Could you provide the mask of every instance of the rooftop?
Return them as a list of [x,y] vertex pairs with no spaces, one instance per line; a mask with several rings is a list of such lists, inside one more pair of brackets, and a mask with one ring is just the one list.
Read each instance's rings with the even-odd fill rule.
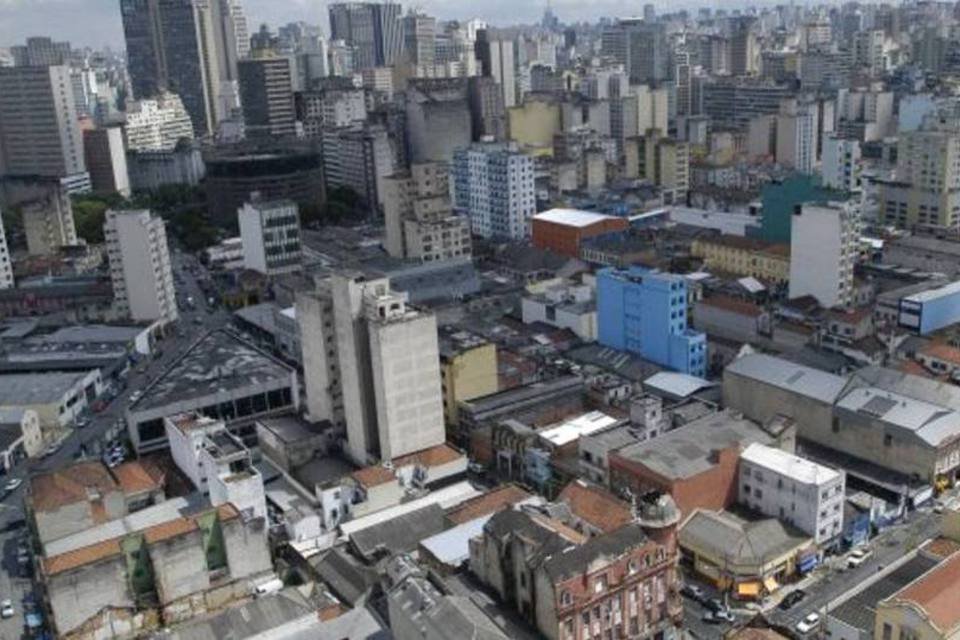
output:
[[754,422],[734,416],[730,411],[723,411],[702,417],[686,425],[663,434],[651,440],[628,445],[615,452],[618,457],[640,464],[666,478],[673,479],[691,478],[714,467],[713,455],[715,451],[733,447],[744,447],[753,443],[770,444],[774,439]]
[[517,485],[511,484],[505,484],[497,487],[480,496],[473,498],[462,503],[455,508],[447,512],[447,520],[454,524],[460,524],[492,514],[503,509],[509,508],[516,504],[530,500],[534,496]]
[[781,449],[760,444],[755,442],[742,451],[741,460],[772,470],[805,484],[811,484],[819,486],[836,479],[841,476],[838,471],[792,454]]
[[280,416],[264,418],[257,420],[257,424],[288,445],[317,437],[330,424],[325,422],[317,424],[309,423],[297,416]]
[[960,606],[958,606],[958,591],[960,591],[960,554],[955,554],[893,595],[887,602],[896,604],[901,603],[913,606],[921,610],[945,637],[952,636],[960,625]]
[[54,402],[60,402],[65,394],[79,384],[89,372],[72,372],[66,373],[51,372],[47,373],[0,374],[0,406],[22,406],[48,404]]
[[845,378],[800,365],[784,359],[762,354],[750,354],[739,358],[726,367],[724,374],[730,373],[753,379],[760,382],[800,394],[814,400],[832,404],[843,390],[847,382]]
[[601,531],[606,533],[611,532],[629,523],[633,518],[630,506],[602,487],[587,483],[582,480],[576,480],[571,482],[562,490],[557,499],[567,504],[574,515]]
[[630,523],[611,532],[594,537],[568,551],[553,555],[544,562],[544,568],[548,575],[555,583],[592,570],[595,562],[602,561],[608,564],[630,551],[646,544],[648,539],[640,525],[635,523]]
[[91,491],[101,494],[110,491],[118,490],[118,484],[106,466],[98,461],[87,461],[66,466],[56,470],[34,476],[30,481],[29,500],[33,510],[40,512],[56,511],[62,507],[79,502],[87,502],[91,497]]
[[436,467],[451,463],[464,457],[464,454],[453,447],[444,443],[416,452],[393,459],[393,465],[395,469],[404,466],[417,464],[426,467]]
[[161,408],[174,403],[180,403],[209,396],[267,384],[290,383],[294,371],[284,363],[247,343],[225,330],[218,330],[207,334],[196,342],[146,389],[142,398],[130,407],[133,412]]
[[943,297],[955,295],[960,293],[960,281],[956,281],[940,287],[926,290],[909,296],[903,299],[912,302],[922,303],[932,301]]
[[755,318],[764,315],[764,310],[759,306],[749,302],[724,295],[714,295],[701,299],[698,304],[716,308],[738,314]]
[[697,509],[687,520],[681,528],[679,538],[681,546],[695,548],[735,563],[748,565],[772,562],[774,558],[792,552],[810,543],[810,538],[788,527],[775,518],[764,518],[748,520],[729,512],[716,512]]
[[611,426],[617,423],[619,419],[596,410],[547,427],[537,432],[538,436],[554,446],[563,446],[577,440],[582,436],[590,434]]
[[686,398],[704,389],[715,386],[715,384],[707,380],[687,374],[676,372],[664,371],[653,375],[643,381],[644,388],[658,394],[664,393],[677,398]]
[[378,526],[368,527],[350,534],[350,539],[360,556],[369,562],[374,561],[383,554],[392,555],[397,553],[413,551],[421,541],[445,530],[444,510],[438,504],[431,504],[417,510],[402,514],[380,523]]
[[960,413],[937,405],[873,387],[864,387],[851,390],[837,402],[837,407],[901,429],[910,432],[930,445],[937,446],[954,439],[960,435]]
[[617,219],[612,216],[591,212],[573,209],[556,208],[535,215],[532,220],[536,220],[576,227],[586,227],[607,220]]
[[778,244],[772,243],[756,238],[725,234],[723,235],[702,238],[700,241],[709,244],[714,244],[736,249],[748,251],[759,252],[782,257],[789,258],[790,254],[790,246],[787,244]]

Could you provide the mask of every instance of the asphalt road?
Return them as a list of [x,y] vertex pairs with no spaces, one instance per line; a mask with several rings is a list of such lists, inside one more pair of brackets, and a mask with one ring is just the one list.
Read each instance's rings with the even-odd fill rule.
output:
[[231,315],[223,309],[209,309],[195,276],[184,268],[188,264],[195,265],[199,276],[203,269],[192,256],[175,252],[171,257],[174,270],[180,280],[175,286],[179,300],[191,295],[196,303],[196,310],[181,308],[179,325],[156,343],[155,354],[129,371],[125,389],[100,413],[92,414],[90,424],[83,429],[75,429],[64,439],[55,453],[45,458],[21,461],[7,476],[0,476],[0,485],[16,478],[25,482],[0,502],[0,600],[8,598],[13,601],[16,616],[0,621],[0,640],[12,640],[24,637],[24,597],[33,591],[31,579],[22,575],[22,569],[17,557],[21,542],[19,538],[24,529],[6,530],[10,524],[23,519],[23,498],[27,480],[31,474],[58,468],[80,457],[80,449],[83,444],[88,458],[96,458],[104,443],[118,437],[126,439],[125,425],[117,425],[122,420],[131,394],[147,385],[159,375],[200,336],[210,330],[224,326],[230,321]]

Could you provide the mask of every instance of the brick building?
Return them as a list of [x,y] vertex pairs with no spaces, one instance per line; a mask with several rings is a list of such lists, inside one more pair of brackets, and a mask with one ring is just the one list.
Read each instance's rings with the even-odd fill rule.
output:
[[570,209],[552,209],[536,215],[532,218],[532,242],[535,247],[551,251],[572,258],[579,258],[581,242],[585,239],[610,233],[625,232],[630,225],[626,218]]
[[643,503],[637,519],[608,533],[589,538],[533,509],[501,511],[486,523],[482,535],[470,540],[470,567],[479,579],[497,593],[501,601],[513,607],[545,637],[551,640],[585,640],[593,638],[677,638],[683,614],[676,568],[678,555],[676,529],[679,515],[670,497],[658,496]]

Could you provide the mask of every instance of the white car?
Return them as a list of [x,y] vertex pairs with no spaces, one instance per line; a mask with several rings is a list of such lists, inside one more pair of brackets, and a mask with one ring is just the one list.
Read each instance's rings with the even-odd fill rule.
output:
[[8,481],[4,487],[4,491],[9,493],[14,491],[19,488],[23,481],[19,478],[15,478]]
[[4,599],[0,604],[0,618],[6,619],[14,616],[15,612],[12,603],[11,599]]
[[136,390],[130,395],[129,400],[130,404],[134,403],[139,400],[142,395],[142,391],[140,390]]
[[797,623],[795,628],[799,633],[804,634],[810,633],[813,630],[818,627],[820,620],[820,615],[814,612],[809,614],[799,622]]
[[865,562],[872,554],[872,550],[862,547],[861,547],[854,550],[848,557],[847,567],[854,568],[859,566]]

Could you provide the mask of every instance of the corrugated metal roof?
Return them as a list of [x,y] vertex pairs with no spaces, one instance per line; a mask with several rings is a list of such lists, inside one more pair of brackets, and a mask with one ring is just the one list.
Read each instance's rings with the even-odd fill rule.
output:
[[728,366],[725,371],[794,392],[818,401],[832,404],[843,390],[847,382],[845,378],[800,365],[784,359],[762,354],[750,354],[737,359]]

